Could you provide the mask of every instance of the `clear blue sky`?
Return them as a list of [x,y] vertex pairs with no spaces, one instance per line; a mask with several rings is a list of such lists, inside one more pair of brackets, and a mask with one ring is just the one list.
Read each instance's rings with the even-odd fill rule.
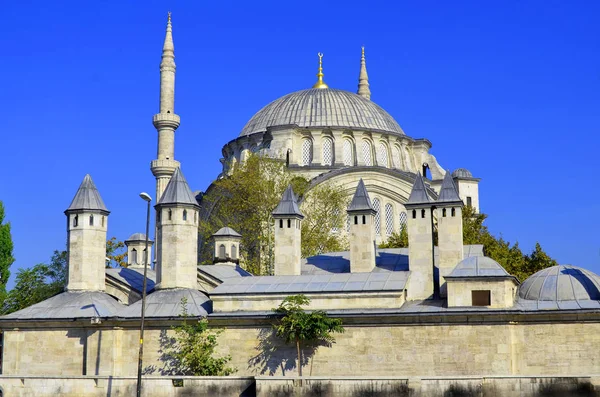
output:
[[356,91],[361,45],[365,45],[373,100],[393,115],[409,136],[429,139],[433,144],[432,152],[447,170],[465,166],[480,178],[481,210],[489,215],[489,229],[529,251],[538,240],[556,260],[600,271],[599,136],[600,126],[600,2],[596,1],[300,1],[247,2],[237,1],[65,1],[4,1],[0,40],[2,50],[0,104],[2,110],[0,199],[5,203],[15,245],[13,271],[48,260],[53,250],[66,247],[64,212],[86,172],[92,175],[110,211],[109,235],[122,239],[144,228],[145,207],[137,193],[156,189],[148,166],[156,151],[156,132],[150,120],[158,110],[159,65],[167,11],[172,10],[177,67],[176,110],[183,122],[176,134],[176,155],[193,190],[204,190],[219,173],[222,146],[237,135],[248,119],[265,104],[287,93],[312,86],[315,78],[318,51],[324,52],[325,81],[334,88]]

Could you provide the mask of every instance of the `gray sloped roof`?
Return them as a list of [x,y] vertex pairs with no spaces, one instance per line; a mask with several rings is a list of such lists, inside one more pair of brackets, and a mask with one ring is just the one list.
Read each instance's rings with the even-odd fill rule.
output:
[[600,277],[594,273],[585,269],[568,265],[558,265],[541,270],[531,276],[524,281],[519,289],[519,297],[525,300],[552,301],[596,301],[600,300]]
[[271,215],[278,216],[287,216],[291,215],[295,216],[304,217],[298,206],[296,195],[295,195],[291,186],[291,185],[286,188],[281,200],[273,211]]
[[381,107],[369,100],[351,92],[330,88],[328,89],[310,89],[294,92],[279,98],[267,105],[256,113],[247,123],[241,131],[240,136],[244,136],[266,131],[268,127],[291,125],[303,127],[355,128],[377,130],[389,132],[399,135],[405,135],[396,121]]
[[491,277],[498,277],[513,278],[499,263],[488,257],[482,256],[471,256],[473,257],[468,257],[459,262],[449,275],[445,276],[447,278],[468,278]]
[[[145,317],[150,318],[174,318],[179,317],[182,313],[182,299],[186,298],[188,315],[193,317],[200,316],[205,316],[212,311],[212,303],[207,296],[197,290],[181,288],[172,289],[156,290],[146,296],[146,308]],[[118,313],[118,317],[127,318],[137,318],[141,317],[141,299],[131,305],[124,308]]]
[[[105,269],[106,275],[120,282],[130,286],[130,287],[141,294],[143,287],[143,277],[144,267],[135,267],[123,268],[117,267],[119,268],[109,268]],[[154,289],[156,277],[156,272],[148,267],[147,274],[147,287],[146,291],[149,292]]]
[[266,294],[286,294],[327,292],[332,293],[365,292],[400,291],[404,289],[410,272],[394,272],[380,273],[372,272],[370,273],[354,273],[284,276],[266,276],[229,279],[211,291],[210,295]]
[[223,264],[215,264],[213,265],[199,265],[198,270],[202,273],[206,274],[211,277],[221,282],[231,278],[244,277],[252,277],[253,275],[245,270],[238,266],[227,265]]
[[85,210],[106,212],[109,213],[90,175],[86,174],[75,195],[70,205],[66,211],[70,211]]
[[[302,259],[301,271],[303,275],[311,275],[341,273],[350,273],[350,255],[349,251],[341,251],[321,254]],[[376,265],[372,272],[380,272],[409,271],[409,265],[408,248],[377,248],[375,259]],[[477,256],[483,256],[483,245],[466,245],[462,248],[464,257]],[[434,247],[434,255],[437,259],[438,253],[438,247]]]
[[411,204],[427,204],[431,202],[428,195],[423,178],[420,172],[418,172],[415,179],[409,198],[406,204],[410,205]]
[[213,236],[225,236],[238,237],[242,237],[241,234],[240,234],[233,229],[229,227],[224,227],[220,229],[215,233],[214,232]]
[[185,204],[198,206],[197,201],[180,169],[181,168],[176,168],[165,190],[158,203],[158,205],[171,204]]
[[452,176],[454,177],[463,178],[471,178],[473,177],[471,172],[468,170],[464,168],[458,168],[452,172]]
[[101,317],[112,317],[125,307],[108,294],[98,291],[67,291],[26,308],[10,314],[0,317],[0,320],[40,320],[86,318]]
[[375,211],[373,207],[369,196],[363,181],[361,177],[357,186],[355,193],[349,206],[347,210],[348,212],[357,211]]
[[441,186],[440,193],[437,200],[437,203],[445,203],[449,204],[451,203],[462,204],[462,201],[459,196],[458,190],[451,175],[448,170],[445,175]]

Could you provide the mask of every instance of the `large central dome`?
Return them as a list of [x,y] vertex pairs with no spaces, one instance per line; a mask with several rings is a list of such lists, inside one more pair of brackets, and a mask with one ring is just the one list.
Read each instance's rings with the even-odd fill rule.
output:
[[388,113],[375,103],[359,95],[346,91],[334,89],[313,88],[299,91],[286,95],[272,102],[263,108],[250,119],[241,132],[240,136],[266,131],[267,127],[290,125],[297,125],[301,127],[318,127],[371,129],[404,135],[403,131],[395,120]]

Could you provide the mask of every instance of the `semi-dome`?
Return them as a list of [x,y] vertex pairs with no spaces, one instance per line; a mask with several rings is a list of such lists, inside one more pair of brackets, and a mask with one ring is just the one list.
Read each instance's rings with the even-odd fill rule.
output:
[[452,176],[456,178],[456,177],[463,178],[472,178],[472,173],[468,170],[464,168],[458,168],[452,172]]
[[403,135],[405,134],[393,117],[375,103],[359,95],[346,91],[327,88],[315,88],[299,91],[286,95],[268,104],[252,117],[241,131],[240,136],[266,131],[267,127],[290,125],[296,125],[303,127],[355,128],[378,130]]
[[147,236],[143,233],[135,233],[131,235],[126,241],[145,241],[146,237]]
[[519,296],[524,299],[529,300],[552,301],[593,300],[600,300],[600,277],[594,273],[578,267],[567,265],[560,265],[547,268],[537,272],[524,281],[519,290]]

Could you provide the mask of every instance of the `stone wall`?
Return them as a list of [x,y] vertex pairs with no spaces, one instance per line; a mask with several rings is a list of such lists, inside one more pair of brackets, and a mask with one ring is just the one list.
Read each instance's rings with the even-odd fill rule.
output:
[[[336,335],[336,342],[330,347],[322,346],[315,349],[306,349],[302,370],[306,376],[390,376],[421,377],[501,376],[579,376],[600,374],[600,360],[596,357],[600,347],[600,322],[588,322],[585,314],[574,314],[560,322],[549,320],[550,314],[539,317],[540,322],[507,321],[507,315],[499,312],[493,316],[480,314],[462,315],[454,319],[460,323],[442,323],[442,317],[430,319],[432,323],[424,324],[425,316],[398,318],[374,317],[365,324],[357,324],[359,317],[345,318],[345,333]],[[135,376],[139,344],[139,330],[131,323],[90,325],[66,328],[4,330],[3,375],[21,375],[68,376],[96,375]],[[231,354],[231,366],[237,368],[237,375],[293,375],[297,374],[295,349],[273,336],[273,330],[267,320],[242,320],[214,319],[213,323],[225,329],[219,337],[219,354]],[[171,323],[161,326],[150,321],[147,325],[144,354],[144,372],[149,375],[171,375],[167,349],[172,337]]]

